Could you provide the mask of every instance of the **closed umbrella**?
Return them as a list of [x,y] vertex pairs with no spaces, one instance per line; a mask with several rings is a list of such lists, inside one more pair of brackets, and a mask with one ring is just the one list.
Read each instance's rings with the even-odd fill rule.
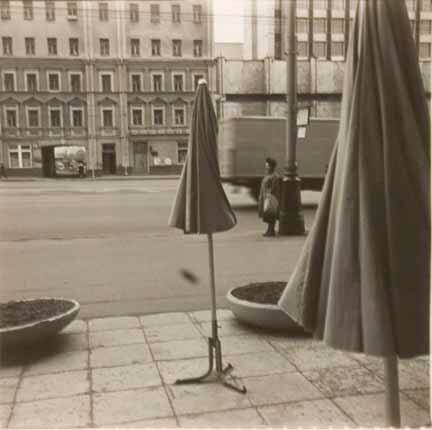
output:
[[183,169],[180,182],[170,216],[169,225],[181,229],[187,234],[206,234],[208,238],[211,301],[212,323],[212,337],[208,339],[209,351],[209,369],[204,375],[194,378],[177,380],[177,383],[191,383],[203,381],[213,373],[213,357],[216,363],[215,375],[225,385],[235,390],[245,393],[245,387],[240,388],[227,381],[226,376],[233,368],[230,364],[224,369],[222,363],[221,343],[218,337],[218,329],[216,307],[213,238],[211,234],[228,230],[234,227],[236,223],[236,218],[221,184],[217,155],[217,141],[218,125],[211,98],[205,80],[200,79],[194,102],[187,156]]
[[317,337],[333,348],[384,357],[386,375],[387,415],[392,425],[400,424],[397,376],[397,358],[407,358],[428,353],[429,343],[430,188],[429,115],[414,42],[404,0],[361,0],[358,6],[347,54],[340,127],[313,227],[303,249],[296,267],[279,302],[280,307]]

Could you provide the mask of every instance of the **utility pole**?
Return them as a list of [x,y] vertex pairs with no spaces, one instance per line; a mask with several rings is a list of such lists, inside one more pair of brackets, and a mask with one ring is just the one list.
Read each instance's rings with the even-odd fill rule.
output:
[[279,235],[286,236],[305,235],[304,219],[301,210],[300,180],[298,176],[296,157],[297,131],[297,57],[296,34],[296,0],[291,0],[286,2],[287,12],[286,20],[287,30],[287,109],[286,136],[286,165],[284,175],[282,179],[281,200],[279,223]]

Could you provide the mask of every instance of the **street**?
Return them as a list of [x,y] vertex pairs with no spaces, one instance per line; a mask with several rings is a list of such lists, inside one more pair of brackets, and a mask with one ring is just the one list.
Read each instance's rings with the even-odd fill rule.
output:
[[[134,180],[86,180],[0,181],[0,300],[53,296],[77,299],[81,304],[80,318],[206,309],[210,307],[207,236],[184,235],[182,231],[168,227],[168,217],[177,186],[176,179]],[[217,300],[220,307],[224,305],[224,296],[230,288],[251,282],[287,280],[301,250],[305,237],[288,237],[266,238],[260,236],[265,227],[258,218],[256,204],[245,190],[226,186],[227,193],[238,219],[238,225],[230,231],[214,235]],[[187,269],[196,274],[200,282],[193,286],[180,276],[181,269]],[[312,223],[315,206],[307,206],[303,211],[307,229]],[[312,202],[317,200],[316,193],[309,193]]]

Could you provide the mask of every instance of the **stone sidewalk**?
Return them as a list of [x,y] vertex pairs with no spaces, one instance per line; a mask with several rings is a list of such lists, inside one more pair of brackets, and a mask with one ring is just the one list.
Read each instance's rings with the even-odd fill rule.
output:
[[[382,360],[358,354],[348,354],[333,350],[309,338],[263,332],[240,325],[229,310],[218,310],[220,335],[225,362],[234,365],[234,374],[247,388],[247,395],[239,394],[217,383],[174,385],[175,379],[203,374],[208,366],[206,339],[210,329],[210,311],[175,313],[74,321],[52,344],[40,346],[44,353],[31,351],[15,357],[3,355],[0,373],[0,426],[6,428],[45,428],[114,427],[118,428],[223,427],[251,428],[262,427],[356,427],[384,426],[384,393]],[[429,426],[429,356],[415,359],[400,361],[399,372],[400,376],[402,425],[411,427]]]

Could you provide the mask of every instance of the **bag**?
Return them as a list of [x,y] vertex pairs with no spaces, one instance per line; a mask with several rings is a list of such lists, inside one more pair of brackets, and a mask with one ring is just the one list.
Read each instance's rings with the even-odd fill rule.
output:
[[279,202],[277,198],[272,194],[268,194],[265,198],[264,200],[263,209],[263,217],[264,221],[273,221],[277,219],[278,217],[279,206]]

